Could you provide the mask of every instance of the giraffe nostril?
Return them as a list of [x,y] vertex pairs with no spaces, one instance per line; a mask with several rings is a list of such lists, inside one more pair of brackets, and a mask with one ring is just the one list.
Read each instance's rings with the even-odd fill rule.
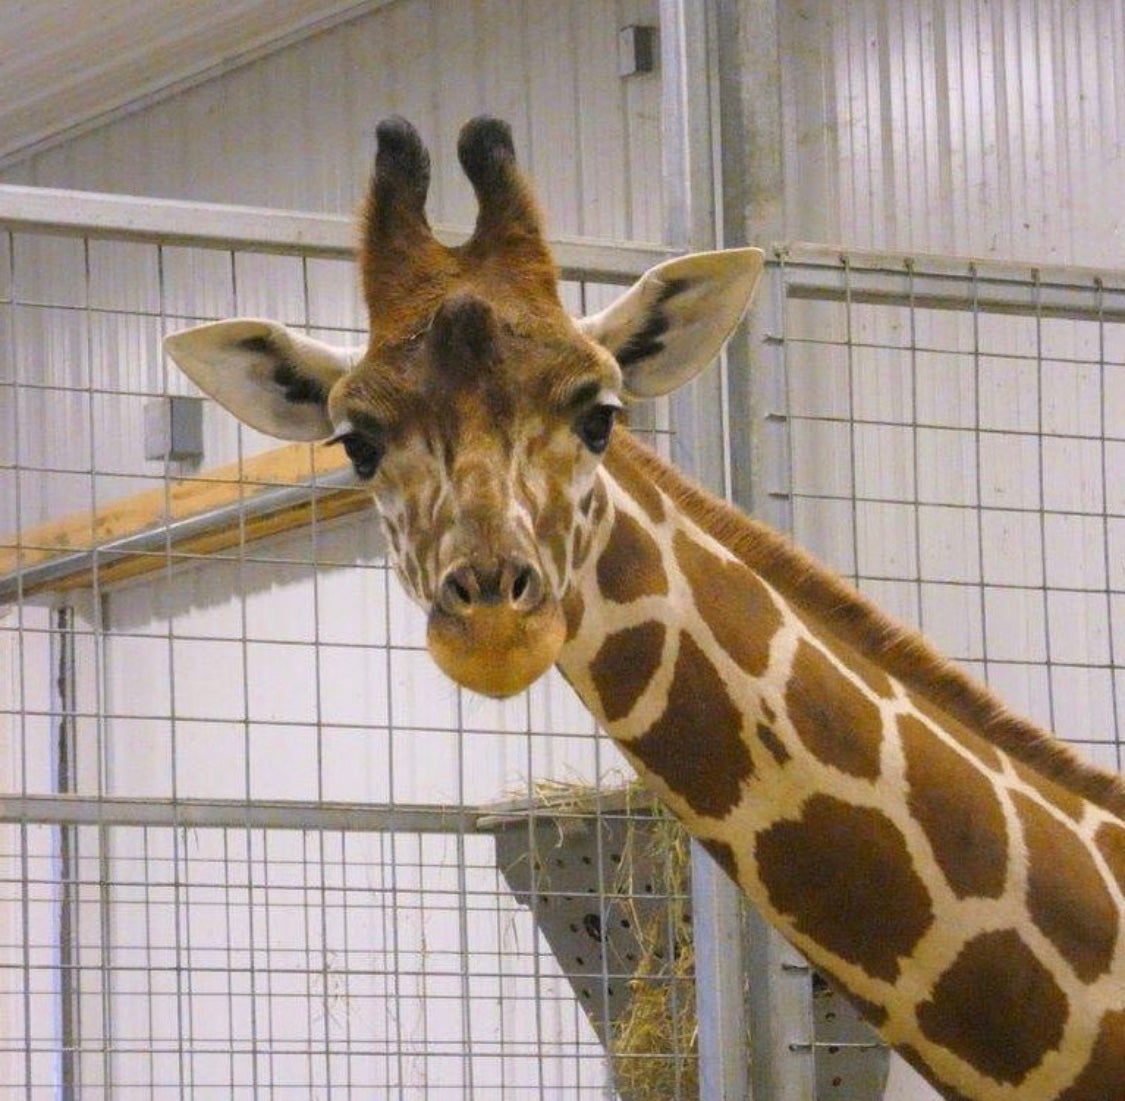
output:
[[511,598],[513,603],[519,603],[523,596],[527,593],[530,588],[532,579],[530,567],[525,567],[518,571],[513,581],[511,592]]
[[447,572],[439,585],[437,601],[442,610],[451,615],[463,616],[471,612],[479,590],[472,568],[466,564]]
[[543,601],[543,586],[541,576],[535,567],[526,562],[515,562],[508,576],[510,580],[507,589],[508,602],[514,608],[522,612],[530,612],[537,608]]
[[530,613],[539,607],[543,599],[543,586],[541,577],[535,567],[521,560],[511,560],[498,567],[486,568],[467,563],[448,571],[439,585],[437,603],[446,614],[458,616],[469,616],[479,606],[506,605],[519,613]]

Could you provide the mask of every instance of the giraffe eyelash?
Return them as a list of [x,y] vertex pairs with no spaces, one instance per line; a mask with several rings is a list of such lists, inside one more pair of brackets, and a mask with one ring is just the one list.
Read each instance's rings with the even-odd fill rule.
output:
[[372,436],[352,429],[349,424],[345,430],[339,431],[325,442],[325,446],[342,445],[358,476],[365,481],[374,476],[386,451],[383,441]]

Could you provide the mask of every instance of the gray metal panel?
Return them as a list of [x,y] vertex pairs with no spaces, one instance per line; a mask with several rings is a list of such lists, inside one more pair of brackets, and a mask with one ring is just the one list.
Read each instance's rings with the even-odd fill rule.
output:
[[891,1051],[872,1031],[846,999],[818,976],[814,980],[814,1013],[816,1048],[817,1101],[857,1101],[882,1098],[887,1085]]
[[[554,815],[548,809],[496,822],[492,827],[497,842],[497,865],[519,901],[532,910],[537,924],[573,988],[578,1001],[609,1053],[631,1007],[638,968],[647,951],[666,955],[675,950],[669,943],[673,906],[684,906],[683,921],[692,924],[691,909],[686,900],[670,900],[663,852],[659,849],[650,812],[597,816],[572,812]],[[690,1052],[666,1052],[667,1056],[695,1060]],[[623,1090],[619,1095],[627,1101],[633,1095]]]

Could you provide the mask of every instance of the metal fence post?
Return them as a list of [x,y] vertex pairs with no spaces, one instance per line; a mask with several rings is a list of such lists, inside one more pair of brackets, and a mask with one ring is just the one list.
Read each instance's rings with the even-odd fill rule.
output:
[[[662,0],[660,11],[664,125],[664,166],[667,240],[673,244],[698,249],[714,248],[717,240],[713,138],[712,98],[714,25],[712,5],[675,0]],[[692,898],[696,969],[700,1101],[749,1101],[750,1093],[745,1006],[745,968],[741,894],[699,845],[692,843]],[[675,463],[719,494],[726,493],[725,442],[714,430],[715,412],[724,410],[722,374],[711,372],[672,400],[676,436],[673,442]]]

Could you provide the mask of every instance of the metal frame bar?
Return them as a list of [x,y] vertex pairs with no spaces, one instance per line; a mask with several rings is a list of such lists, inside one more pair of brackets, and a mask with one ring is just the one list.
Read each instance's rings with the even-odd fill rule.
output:
[[258,800],[181,798],[159,801],[144,798],[69,794],[0,796],[0,823],[128,826],[338,830],[348,832],[488,833],[527,824],[530,819],[586,821],[598,816],[621,817],[647,816],[653,812],[653,804],[624,790],[611,788],[578,801],[541,799],[480,805],[395,803],[362,805],[316,800]]
[[[59,189],[0,185],[0,227],[16,232],[37,232],[178,246],[235,249],[318,258],[352,259],[356,250],[355,219],[349,216],[305,213],[249,207],[111,195]],[[648,268],[683,252],[660,244],[641,244],[560,236],[548,240],[564,278],[611,283],[629,283]],[[451,247],[463,243],[472,231],[464,227],[434,226],[435,237]]]
[[[712,0],[717,15],[716,63],[720,142],[718,163],[721,245],[732,247],[783,239],[785,232],[785,72],[779,30],[782,20],[778,0]],[[777,392],[783,383],[784,342],[779,339],[781,268],[775,257],[764,275],[759,307],[750,311],[742,333],[727,346],[724,394],[728,412],[724,426],[729,432],[728,490],[734,503],[783,531],[789,529],[788,497],[776,493],[772,478],[786,472],[786,436],[773,412],[786,407]],[[751,1057],[749,1093],[762,1101],[805,1101],[816,1094],[816,1066],[802,1046],[814,1038],[812,984],[808,966],[754,907],[746,905],[743,936],[749,987],[746,996],[746,1023]]]
[[817,245],[796,244],[774,247],[775,259],[786,266],[786,292],[789,298],[882,305],[911,304],[913,308],[994,313],[1042,318],[1115,322],[1125,321],[1125,272],[1104,272],[1081,268],[1046,268],[1001,262],[833,249]]
[[[1125,321],[1125,272],[1004,262],[983,259],[877,252],[803,243],[774,244],[773,257],[789,267],[788,292],[793,297],[880,304],[910,297],[918,308],[963,309],[1086,320]],[[355,229],[352,217],[195,202],[140,198],[58,189],[0,185],[0,227],[15,233],[41,233],[200,248],[241,249],[314,258],[351,259],[355,254]],[[713,233],[700,240],[699,215],[669,215],[669,232],[676,246],[562,237],[549,240],[565,278],[612,283],[629,283],[650,267],[694,247],[713,247]],[[687,165],[693,155],[695,175],[709,174],[711,158],[685,148],[686,142],[711,145],[710,127],[686,121],[701,108],[699,90],[669,94],[668,175],[671,182],[673,164]],[[669,204],[703,204],[713,217],[713,201],[697,179],[692,185],[670,182]],[[458,245],[469,236],[465,228],[437,226],[434,233],[447,244]],[[956,286],[974,277],[980,291],[976,299]],[[849,270],[846,276],[839,262],[846,254]]]
[[[56,836],[59,890],[56,906],[56,943],[59,977],[60,1095],[63,1101],[73,1101],[77,1096],[77,1045],[81,1036],[79,994],[76,978],[78,971],[78,836],[73,824],[58,823]],[[54,757],[54,789],[64,797],[77,788],[77,743],[75,724],[77,674],[75,656],[75,614],[72,606],[63,605],[53,610],[51,631],[52,653],[51,708],[56,715]]]
[[[696,4],[683,0],[662,0],[660,7],[666,235],[670,241],[695,249],[711,249],[719,243],[716,195],[715,121],[713,77],[717,21],[714,3]],[[691,846],[692,895],[700,1101],[732,1101],[751,1098],[744,989],[746,976],[741,892],[695,840]],[[701,409],[726,411],[722,373],[714,371],[672,398],[676,430],[674,446],[677,463],[722,497],[729,488],[723,435],[702,424]]]
[[361,832],[465,833],[483,829],[495,814],[495,808],[399,804],[360,806],[352,804],[306,801],[255,801],[183,798],[164,801],[125,797],[68,795],[24,795],[0,797],[0,823],[76,826],[198,827],[205,828],[298,829]]
[[[806,1101],[816,1094],[815,1031],[811,966],[755,908],[747,908],[748,968],[753,979],[747,1004],[753,1057],[752,1082],[756,1095],[764,1101]],[[748,366],[759,368],[747,388],[754,420],[747,430],[754,468],[748,486],[754,513],[783,532],[793,532],[790,487],[792,460],[786,413],[788,408],[784,287],[787,270],[782,262],[770,261],[765,274],[767,282],[751,323],[754,338]]]

